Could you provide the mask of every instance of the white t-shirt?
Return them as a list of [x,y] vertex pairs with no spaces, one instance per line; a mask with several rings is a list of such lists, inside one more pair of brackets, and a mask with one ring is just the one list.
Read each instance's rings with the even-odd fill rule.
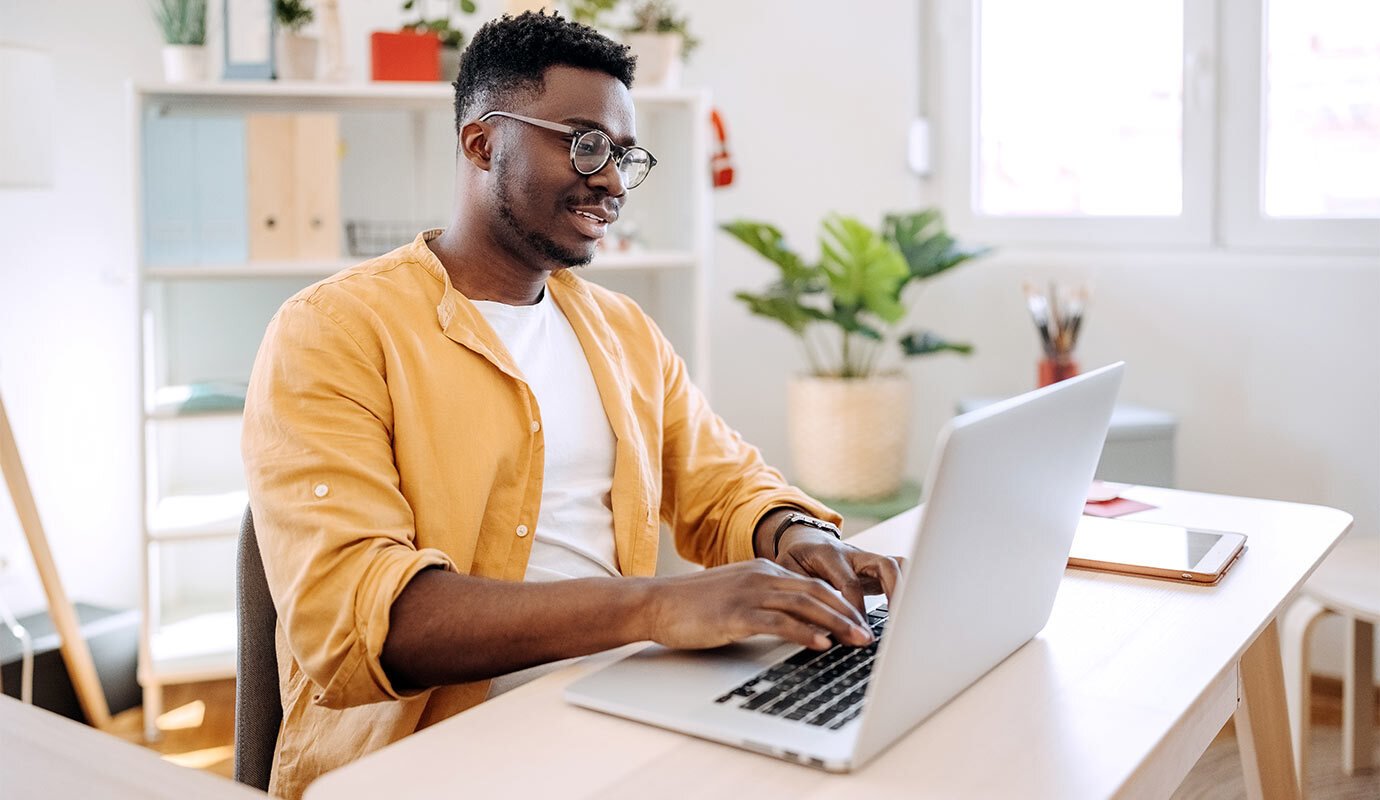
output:
[[[605,413],[586,356],[565,315],[545,290],[539,302],[530,306],[511,306],[487,300],[473,303],[502,340],[534,394],[540,413],[545,447],[543,489],[539,515],[525,576],[525,581],[551,581],[575,578],[618,576],[614,539],[611,493],[616,438]],[[562,660],[494,678],[487,697],[492,698],[569,663]]]
[[611,491],[616,439],[604,410],[585,354],[573,329],[547,290],[538,303],[530,306],[511,306],[491,301],[474,301],[477,308],[501,339],[534,394],[539,409],[545,448],[542,498],[525,580],[532,581],[619,576],[614,543]]

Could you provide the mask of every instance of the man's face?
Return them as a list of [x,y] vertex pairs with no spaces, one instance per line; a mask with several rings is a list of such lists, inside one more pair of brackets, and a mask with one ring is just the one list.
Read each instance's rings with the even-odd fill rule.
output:
[[[580,176],[570,162],[570,136],[511,119],[493,118],[494,142],[491,179],[494,183],[500,242],[525,259],[545,268],[572,267],[590,263],[608,224],[616,220],[627,194],[612,160],[594,175]],[[598,128],[623,147],[636,144],[632,98],[621,82],[606,73],[559,65],[546,70],[543,92],[519,102],[519,108],[486,109],[512,112],[585,130]]]

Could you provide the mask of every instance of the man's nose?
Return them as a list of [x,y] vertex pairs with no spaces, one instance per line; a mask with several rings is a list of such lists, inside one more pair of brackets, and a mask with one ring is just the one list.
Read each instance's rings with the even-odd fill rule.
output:
[[611,156],[601,169],[587,177],[587,182],[591,187],[598,186],[604,188],[610,196],[621,198],[627,193],[621,174],[617,167],[616,160]]

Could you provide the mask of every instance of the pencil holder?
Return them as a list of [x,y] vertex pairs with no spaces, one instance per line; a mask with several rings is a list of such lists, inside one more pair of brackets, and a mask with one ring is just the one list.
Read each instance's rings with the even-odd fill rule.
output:
[[1079,369],[1076,361],[1070,356],[1060,356],[1055,358],[1046,357],[1041,359],[1038,366],[1038,386],[1043,387],[1079,375]]

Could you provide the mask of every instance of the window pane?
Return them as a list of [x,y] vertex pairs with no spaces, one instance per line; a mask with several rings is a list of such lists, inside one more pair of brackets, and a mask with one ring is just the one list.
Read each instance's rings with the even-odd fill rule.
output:
[[1375,0],[1269,0],[1266,19],[1265,170],[1264,211],[1275,217],[1380,217],[1380,3]]
[[980,7],[977,101],[979,134],[975,202],[978,213],[1014,216],[1177,216],[1182,210],[1183,10],[1181,3],[1132,0],[982,0]]

